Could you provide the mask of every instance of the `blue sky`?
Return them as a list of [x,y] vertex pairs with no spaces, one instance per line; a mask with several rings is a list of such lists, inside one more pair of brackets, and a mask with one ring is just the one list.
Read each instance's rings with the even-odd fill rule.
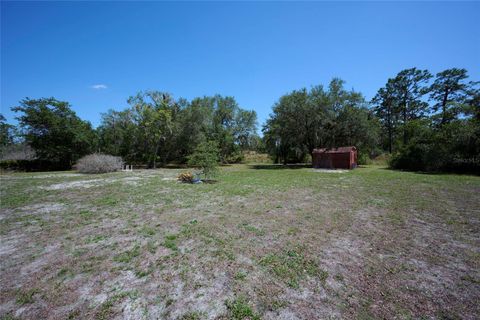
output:
[[302,2],[251,2],[245,3],[203,2],[1,2],[1,111],[11,123],[15,115],[9,110],[23,98],[55,97],[69,102],[80,117],[98,125],[101,113],[111,108],[119,110],[127,106],[126,99],[140,90],[155,89],[170,92],[176,97],[191,98],[215,93],[234,96],[242,107],[257,110],[260,125],[268,116],[275,101],[283,94],[292,90],[319,84],[327,84],[332,77],[340,77],[347,82],[347,87],[360,91],[369,99],[391,77],[402,69],[411,67],[426,68],[435,73],[447,68],[460,67],[468,69],[473,80],[480,80],[480,3],[470,2]]

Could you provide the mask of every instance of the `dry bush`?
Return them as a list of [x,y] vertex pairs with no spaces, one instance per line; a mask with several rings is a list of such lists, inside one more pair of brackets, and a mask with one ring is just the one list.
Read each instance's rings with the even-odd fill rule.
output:
[[180,174],[177,178],[177,180],[186,183],[193,183],[194,176],[191,172],[187,171],[189,172],[184,172]]
[[25,144],[15,144],[13,145],[9,145],[1,148],[0,151],[0,160],[35,160],[36,158],[36,154],[34,150],[29,145]]
[[104,173],[117,171],[122,169],[123,163],[121,157],[119,157],[103,154],[96,153],[85,156],[78,161],[76,167],[79,172],[84,173]]

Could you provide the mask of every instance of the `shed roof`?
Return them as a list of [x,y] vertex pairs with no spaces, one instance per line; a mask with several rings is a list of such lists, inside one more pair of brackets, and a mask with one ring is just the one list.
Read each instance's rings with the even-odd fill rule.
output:
[[328,148],[313,149],[313,153],[348,153],[352,151],[356,151],[356,147],[352,146],[347,146],[349,147]]

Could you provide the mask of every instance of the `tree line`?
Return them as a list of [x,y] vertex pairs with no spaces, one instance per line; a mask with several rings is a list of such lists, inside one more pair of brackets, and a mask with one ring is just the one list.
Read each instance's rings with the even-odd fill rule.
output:
[[94,152],[100,152],[122,157],[126,162],[156,167],[172,163],[186,163],[198,146],[207,144],[218,149],[218,160],[223,163],[241,162],[243,151],[250,150],[269,153],[275,163],[309,162],[313,149],[355,145],[359,151],[359,163],[365,163],[384,152],[391,155],[390,166],[401,169],[443,171],[480,171],[480,95],[479,82],[470,81],[466,69],[451,68],[433,75],[427,70],[412,68],[400,71],[395,77],[389,79],[369,102],[360,92],[346,89],[344,80],[333,78],[327,87],[321,85],[295,90],[280,97],[273,107],[272,112],[262,128],[263,138],[257,134],[257,116],[255,111],[241,108],[233,97],[216,96],[195,98],[190,101],[182,98],[176,99],[170,94],[158,91],[144,91],[128,98],[128,108],[121,111],[110,110],[101,116],[101,123],[96,129],[75,114],[68,102],[59,101],[53,98],[25,99],[11,109],[18,113],[19,127],[7,124],[4,117],[0,117],[0,142],[4,150],[26,145],[35,151],[37,159],[54,163],[56,167],[68,168],[83,155]]
[[147,91],[128,98],[129,107],[121,111],[110,110],[101,115],[101,123],[95,130],[90,123],[79,118],[72,109],[68,102],[59,101],[54,98],[25,99],[11,109],[21,114],[17,117],[19,124],[17,129],[5,122],[5,118],[1,118],[1,143],[5,151],[26,144],[35,151],[37,159],[47,163],[49,167],[64,169],[69,168],[82,156],[90,153],[97,152],[120,156],[128,163],[143,164],[153,168],[173,162],[185,163],[198,145],[208,142],[213,144],[218,148],[219,160],[224,163],[237,162],[241,159],[243,151],[253,149],[262,142],[257,133],[257,112],[241,108],[233,97],[225,97],[218,95],[211,97],[201,97],[188,101],[182,98],[176,99],[168,93],[156,91]]
[[373,156],[377,150],[379,142],[380,123],[372,111],[368,109],[368,104],[362,94],[353,90],[346,90],[344,86],[345,82],[335,77],[326,89],[320,85],[312,87],[309,91],[305,88],[293,91],[281,97],[273,107],[273,111],[263,128],[264,139],[266,148],[276,162],[303,162],[308,161],[314,149],[319,147],[356,146],[361,152],[361,157]]
[[455,68],[445,70],[433,76],[429,71],[413,68],[400,71],[395,77],[388,79],[384,87],[380,88],[372,101],[367,101],[362,94],[353,90],[346,90],[344,80],[334,78],[326,88],[320,85],[307,89],[295,90],[281,97],[273,107],[273,111],[263,128],[265,147],[276,162],[307,162],[314,148],[321,147],[356,146],[359,151],[359,162],[363,163],[384,152],[392,155],[390,163],[393,168],[433,171],[480,171],[480,95],[479,82],[469,81],[467,70]]
[[373,111],[381,122],[382,128],[382,147],[393,155],[391,162],[391,167],[412,170],[439,171],[480,171],[480,93],[479,82],[469,81],[467,70],[455,68],[445,70],[438,73],[434,76],[427,70],[412,68],[401,71],[393,78],[389,79],[372,100]]

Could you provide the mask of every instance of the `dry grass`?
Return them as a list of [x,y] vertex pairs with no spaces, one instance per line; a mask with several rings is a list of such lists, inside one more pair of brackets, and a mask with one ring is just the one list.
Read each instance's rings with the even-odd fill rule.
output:
[[113,173],[102,175],[77,175],[66,172],[43,174],[14,174],[1,176],[0,317],[26,319],[257,319],[398,318],[476,319],[479,313],[480,287],[480,178],[472,176],[420,174],[390,171],[379,167],[367,167],[336,174],[316,172],[309,168],[283,168],[279,166],[251,166],[236,165],[223,167],[216,184],[181,184],[175,179],[181,171],[174,169]]

